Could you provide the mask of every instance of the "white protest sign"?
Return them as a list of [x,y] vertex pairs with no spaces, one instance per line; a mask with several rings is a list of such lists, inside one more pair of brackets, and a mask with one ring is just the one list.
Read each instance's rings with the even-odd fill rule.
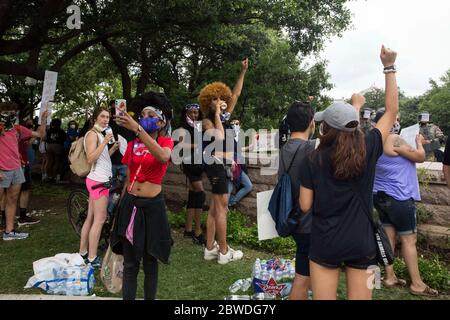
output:
[[274,238],[279,236],[277,232],[275,227],[275,223],[268,209],[269,202],[273,192],[273,189],[268,191],[258,192],[257,195],[257,215],[258,237],[259,240],[265,240]]
[[58,73],[56,72],[46,70],[45,72],[44,83],[43,87],[41,103],[39,119],[39,124],[41,124],[41,118],[44,111],[48,110],[47,125],[49,125],[51,120],[52,104],[47,102],[53,101],[56,90],[56,86]]
[[119,150],[122,155],[124,155],[126,151],[127,147],[127,143],[128,144],[126,139],[120,135],[118,135],[118,140],[120,145]]
[[419,124],[415,124],[415,125],[402,129],[400,135],[412,148],[416,149],[416,137],[419,133],[420,129]]

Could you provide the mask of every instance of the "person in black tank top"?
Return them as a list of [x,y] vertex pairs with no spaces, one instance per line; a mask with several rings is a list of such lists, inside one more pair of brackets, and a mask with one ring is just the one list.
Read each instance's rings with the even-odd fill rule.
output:
[[[218,82],[211,83],[205,86],[201,91],[199,96],[200,108],[205,117],[202,122],[202,126],[204,131],[203,139],[204,143],[203,156],[203,160],[205,163],[205,170],[212,188],[212,193],[208,215],[207,224],[207,243],[204,252],[204,260],[217,260],[219,264],[225,264],[231,261],[240,260],[243,256],[242,251],[234,250],[227,245],[226,236],[228,201],[228,182],[226,166],[227,162],[231,163],[233,159],[233,152],[227,152],[228,150],[232,151],[234,138],[233,131],[229,125],[230,130],[226,130],[227,126],[226,122],[233,111],[242,89],[245,75],[248,68],[248,58],[242,61],[241,71],[237,81],[232,91],[224,83]],[[231,149],[227,146],[231,144]],[[230,136],[231,140],[227,137]]]
[[[204,189],[202,180],[203,166],[201,155],[201,133],[200,128],[201,122],[197,120],[201,119],[200,106],[197,104],[187,104],[182,111],[181,118],[183,131],[178,142],[183,144],[183,161],[181,165],[183,171],[189,181],[189,188],[187,204],[187,213],[184,233],[184,237],[191,238],[195,244],[206,245],[206,239],[202,233],[201,222],[201,216],[205,199]],[[195,223],[195,231],[193,231],[192,225],[193,219]]]

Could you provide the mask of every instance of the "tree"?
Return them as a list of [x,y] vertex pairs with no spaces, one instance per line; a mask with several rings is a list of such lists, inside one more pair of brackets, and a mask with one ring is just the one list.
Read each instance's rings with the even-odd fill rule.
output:
[[432,121],[442,129],[447,136],[450,132],[450,70],[449,70],[440,78],[441,84],[440,84],[433,80],[430,80],[431,89],[426,92],[423,96],[420,102],[419,107],[419,111],[429,111],[432,115]]

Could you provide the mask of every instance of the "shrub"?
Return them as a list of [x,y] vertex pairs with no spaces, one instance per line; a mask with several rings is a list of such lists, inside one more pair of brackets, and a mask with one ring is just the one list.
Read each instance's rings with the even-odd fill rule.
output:
[[[450,275],[449,271],[445,265],[441,262],[437,256],[436,256],[429,260],[419,256],[418,263],[421,277],[426,284],[433,288],[437,289],[441,291],[446,291],[450,289]],[[404,260],[397,258],[394,262],[394,269],[398,277],[403,278],[409,278],[408,271]]]

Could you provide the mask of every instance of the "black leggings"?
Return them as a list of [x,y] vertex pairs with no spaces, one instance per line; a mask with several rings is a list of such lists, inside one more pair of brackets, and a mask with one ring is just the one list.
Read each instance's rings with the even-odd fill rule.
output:
[[[136,257],[133,247],[129,241],[125,239],[122,239],[123,247],[124,264],[123,277],[123,300],[135,300],[137,288],[137,277],[139,272],[140,262]],[[145,247],[143,258],[143,264],[145,277],[144,278],[144,300],[154,300],[156,297],[158,274],[158,260],[146,252]]]

